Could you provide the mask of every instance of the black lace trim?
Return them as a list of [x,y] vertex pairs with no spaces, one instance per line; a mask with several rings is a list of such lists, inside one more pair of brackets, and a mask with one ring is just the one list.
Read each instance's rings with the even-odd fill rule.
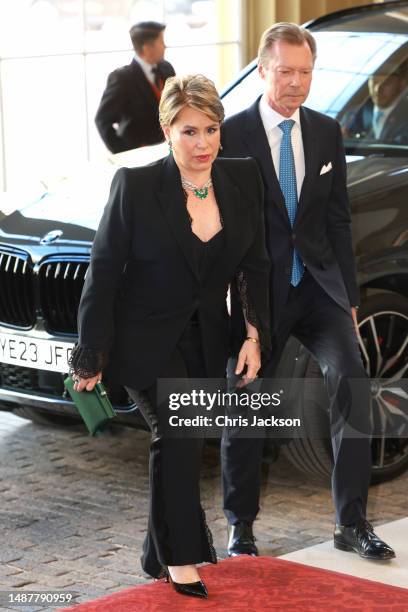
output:
[[242,270],[238,270],[235,279],[239,298],[247,321],[257,329],[262,352],[267,355],[269,351],[268,347],[269,341],[259,321],[254,308],[250,300],[250,297],[248,291],[248,285],[245,274]]
[[216,551],[213,545],[213,539],[212,534],[210,530],[206,521],[206,518],[205,513],[202,507],[200,505],[202,520],[208,544],[210,555],[210,562],[216,564],[217,562],[217,556]]
[[245,316],[247,321],[252,325],[259,331],[259,324],[257,318],[256,313],[250,301],[248,294],[248,287],[244,272],[242,270],[238,270],[236,274],[236,281],[239,298],[244,311]]
[[76,344],[72,352],[68,362],[70,367],[70,374],[75,374],[82,378],[91,378],[95,376],[105,368],[107,363],[107,354],[103,351],[94,349],[84,348]]
[[168,578],[169,574],[167,567],[162,565],[162,566],[158,574],[155,578],[158,579]]

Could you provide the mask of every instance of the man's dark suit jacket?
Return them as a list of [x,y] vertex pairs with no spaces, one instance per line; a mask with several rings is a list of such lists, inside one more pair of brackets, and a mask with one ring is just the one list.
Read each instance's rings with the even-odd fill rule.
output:
[[[117,69],[110,74],[95,119],[96,125],[103,141],[112,153],[117,153],[142,146],[155,144],[164,141],[163,133],[159,123],[158,108],[159,103],[151,85],[137,61],[134,58],[130,64]],[[158,72],[163,82],[175,73],[171,63],[164,61],[157,64]],[[117,130],[113,127],[115,123],[119,124]]]
[[385,143],[408,145],[408,99],[405,94],[388,116],[384,124],[378,137],[375,136],[373,128],[373,117],[374,107],[371,98],[360,108],[356,111],[351,111],[347,113],[341,122],[351,136],[358,136],[361,140],[368,139],[373,139]]
[[[356,279],[355,263],[352,246],[349,203],[346,188],[346,166],[340,127],[334,119],[301,106],[300,117],[305,159],[305,176],[299,200],[294,227],[291,227],[284,199],[274,167],[270,148],[260,115],[258,99],[252,106],[226,120],[222,128],[223,155],[230,157],[251,156],[257,160],[262,173],[265,189],[265,206],[266,240],[272,266],[270,289],[272,309],[272,328],[276,329],[286,303],[290,284],[293,250],[295,246],[309,271],[330,296],[343,308],[350,312],[350,307],[359,304],[359,292]],[[331,163],[332,167],[327,173],[320,174],[322,167]]]
[[79,307],[79,344],[91,366],[109,353],[107,372],[110,380],[135,389],[144,389],[150,386],[171,357],[179,339],[194,312],[198,311],[208,377],[224,377],[230,342],[230,328],[226,300],[229,283],[239,268],[244,274],[251,302],[260,326],[260,334],[268,344],[270,336],[268,288],[270,265],[265,246],[262,181],[256,163],[251,159],[232,160],[218,159],[213,163],[212,176],[215,193],[224,223],[225,241],[221,255],[205,278],[200,278],[194,262],[194,241],[178,168],[171,156],[145,167],[119,170],[113,180],[110,195],[93,244],[91,259]]

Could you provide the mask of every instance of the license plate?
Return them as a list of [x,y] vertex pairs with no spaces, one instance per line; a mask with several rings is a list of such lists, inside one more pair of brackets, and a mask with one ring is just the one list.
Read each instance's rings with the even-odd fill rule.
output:
[[0,362],[32,368],[66,373],[69,369],[68,360],[74,345],[72,342],[63,342],[52,340],[40,339],[22,335],[10,334],[0,332]]

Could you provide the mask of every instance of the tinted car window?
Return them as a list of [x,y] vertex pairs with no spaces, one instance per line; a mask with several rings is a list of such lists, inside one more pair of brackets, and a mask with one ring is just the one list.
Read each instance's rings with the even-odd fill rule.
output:
[[356,93],[348,102],[339,114],[339,118],[345,139],[370,145],[400,145],[406,147],[408,143],[408,47],[406,43],[369,75]]
[[[366,22],[359,17],[341,24],[345,29],[340,32],[338,27],[332,31],[316,31],[311,28],[316,39],[318,52],[310,94],[306,102],[307,106],[336,118],[341,123],[346,144],[351,149],[362,145],[408,147],[408,137],[407,119],[408,113],[408,35],[391,31],[365,32]],[[227,116],[246,108],[261,94],[263,86],[254,61],[238,79],[238,84],[226,94],[223,100]],[[408,11],[402,12],[388,10],[386,22],[399,25],[403,14],[405,15],[405,32],[407,31]],[[393,22],[389,15],[394,12],[398,15]],[[356,31],[361,21],[362,31]]]

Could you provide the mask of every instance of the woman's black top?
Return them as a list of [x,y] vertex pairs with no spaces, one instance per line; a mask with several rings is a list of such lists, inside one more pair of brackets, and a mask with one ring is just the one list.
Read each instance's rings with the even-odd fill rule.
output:
[[[225,244],[225,239],[224,230],[223,228],[207,241],[202,241],[197,235],[192,232],[192,235],[195,264],[198,276],[202,282],[206,277],[216,263],[217,259],[221,254]],[[192,314],[191,321],[193,324],[197,324],[199,320],[198,317],[198,309]]]
[[224,247],[224,230],[220,229],[209,241],[202,241],[197,235],[192,232],[192,236],[194,241],[194,245],[195,263],[199,277],[203,280],[216,262]]

